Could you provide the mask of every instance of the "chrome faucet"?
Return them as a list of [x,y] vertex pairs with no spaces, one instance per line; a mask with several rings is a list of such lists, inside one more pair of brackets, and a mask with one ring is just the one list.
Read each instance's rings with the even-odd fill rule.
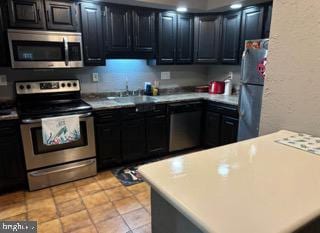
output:
[[128,79],[126,79],[126,96],[129,96],[129,90]]

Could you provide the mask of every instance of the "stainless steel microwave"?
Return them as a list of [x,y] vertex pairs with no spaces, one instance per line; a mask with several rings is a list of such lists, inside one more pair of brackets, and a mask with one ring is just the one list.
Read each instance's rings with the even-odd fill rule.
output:
[[81,33],[65,32],[43,31],[20,30],[10,29],[8,31],[8,37],[12,68],[72,68],[83,67],[83,62],[82,39]]

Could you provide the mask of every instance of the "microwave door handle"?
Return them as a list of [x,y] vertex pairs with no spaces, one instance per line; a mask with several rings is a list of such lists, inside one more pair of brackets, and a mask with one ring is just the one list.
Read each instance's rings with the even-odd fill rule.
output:
[[65,65],[68,66],[69,64],[69,53],[68,44],[68,40],[65,36],[63,39],[64,46],[65,56]]

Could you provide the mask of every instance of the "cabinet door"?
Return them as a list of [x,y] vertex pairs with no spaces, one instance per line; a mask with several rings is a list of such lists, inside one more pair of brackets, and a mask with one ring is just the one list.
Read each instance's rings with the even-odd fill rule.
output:
[[159,45],[158,58],[158,63],[161,64],[174,64],[176,55],[176,47],[177,17],[176,13],[172,12],[161,12],[159,15],[159,37],[158,41]]
[[135,9],[133,12],[133,33],[134,39],[133,48],[134,52],[143,52],[154,53],[155,51],[155,12],[152,10],[150,10],[142,8],[143,9]]
[[0,193],[7,192],[16,189],[24,187],[25,183],[25,173],[26,175],[24,164],[23,154],[21,146],[20,134],[18,126],[18,122],[12,121],[14,122],[4,122],[0,123],[0,146],[1,150],[0,157]]
[[224,145],[231,143],[233,143],[237,141],[238,125],[238,119],[232,117],[226,116],[222,116],[221,129],[221,144]]
[[241,22],[241,12],[234,12],[223,16],[222,29],[222,43],[221,50],[222,48],[221,55],[221,62],[225,64],[236,64],[238,63],[239,53],[239,46]]
[[112,166],[120,164],[122,162],[121,147],[121,125],[117,124],[104,124],[98,123],[100,124],[96,124],[95,131],[96,129],[96,143],[97,151],[98,167],[100,170],[105,169]]
[[21,28],[25,28],[44,29],[45,27],[45,20],[44,11],[43,7],[42,0],[8,0],[9,12],[9,16],[10,26],[12,27]]
[[103,52],[103,46],[102,23],[102,14],[100,5],[89,3],[81,3],[81,13],[82,33],[84,53],[84,63],[87,65],[105,65],[105,58]]
[[194,20],[192,15],[183,14],[179,14],[178,16],[177,33],[177,52],[176,63],[183,64],[189,64],[193,62],[193,42]]
[[219,60],[220,41],[221,29],[221,17],[216,15],[212,15],[208,16],[200,16],[195,18],[195,22],[194,45],[195,48],[194,55],[195,56],[194,61],[197,63],[217,63]]
[[264,30],[264,34],[263,38],[269,38],[270,36],[271,21],[272,17],[272,5],[269,5],[265,7],[266,12],[265,13],[265,17]]
[[168,128],[167,119],[166,115],[160,115],[158,116],[154,116],[147,119],[146,127],[147,141],[147,150],[148,154],[155,155],[163,155],[168,152]]
[[107,42],[106,40],[107,46],[107,52],[132,52],[132,37],[131,14],[131,9],[121,6],[107,6],[106,9],[107,15],[106,19],[107,21],[106,25],[107,27],[106,34]]
[[206,115],[205,123],[204,127],[205,127],[204,141],[204,145],[207,147],[215,147],[220,145],[220,123],[221,125],[220,115],[219,113],[211,112],[207,112]]
[[244,48],[245,44],[245,40],[249,40],[260,39],[262,38],[264,7],[250,7],[243,10],[242,15],[241,35],[240,44],[240,56],[241,58]]
[[9,60],[7,46],[8,48],[7,43],[5,29],[5,21],[4,14],[3,10],[4,10],[0,4],[0,56],[0,66],[8,66]]
[[136,119],[122,122],[122,148],[123,158],[125,162],[128,162],[138,160],[144,158],[146,155],[146,139],[145,122],[143,118],[141,119]]
[[78,29],[78,15],[77,6],[75,3],[71,2],[64,2],[53,0],[46,0],[45,2],[46,12],[47,24],[47,28],[51,30],[72,31],[77,31]]

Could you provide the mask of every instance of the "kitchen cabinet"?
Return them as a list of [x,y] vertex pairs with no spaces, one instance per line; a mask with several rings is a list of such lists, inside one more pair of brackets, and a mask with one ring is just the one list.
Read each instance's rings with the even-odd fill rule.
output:
[[219,62],[220,46],[221,26],[221,15],[206,15],[204,16],[199,16],[195,17],[195,21],[194,44],[194,63],[208,63],[213,64]]
[[191,64],[193,61],[193,39],[194,23],[194,19],[192,15],[188,14],[179,14],[177,20],[177,52],[176,63],[179,64]]
[[105,65],[105,58],[103,50],[103,46],[102,21],[102,13],[100,4],[86,3],[81,3],[81,15],[82,33],[83,45],[84,61],[85,65],[90,65],[94,66]]
[[106,19],[107,21],[106,26],[107,28],[106,33],[107,42],[106,40],[107,48],[107,53],[118,52],[130,52],[132,47],[132,41],[131,10],[130,8],[123,6],[106,6]]
[[147,153],[150,155],[157,156],[166,154],[168,151],[168,120],[166,115],[158,115],[156,116],[152,116],[147,118],[146,123],[146,127],[147,149]]
[[25,176],[25,168],[23,154],[21,146],[22,144],[20,136],[19,124],[18,121],[2,121],[0,124],[0,146],[1,150],[0,157],[0,193],[11,191],[17,189],[24,188],[26,183]]
[[6,25],[4,13],[3,5],[0,4],[0,66],[7,66],[9,62],[7,44],[6,33],[5,31]]
[[122,160],[121,147],[121,131],[120,124],[108,123],[103,124],[101,123],[97,123],[95,129],[96,127],[97,143],[97,149],[98,169],[101,170],[117,165],[121,164]]
[[49,0],[45,0],[45,8],[47,23],[47,29],[51,30],[70,31],[77,31],[78,29],[79,24],[78,15],[78,11],[76,3],[69,1]]
[[232,12],[225,15],[223,15],[222,24],[222,28],[221,49],[221,63],[226,64],[236,64],[238,63],[239,55],[239,47],[240,33],[241,15],[241,11],[237,12]]
[[264,31],[264,36],[262,37],[266,38],[269,38],[270,36],[271,21],[272,17],[272,5],[267,5],[265,8],[265,14]]
[[188,64],[192,63],[193,59],[193,32],[194,30],[193,15],[187,14],[178,14],[174,12],[161,12],[159,15],[159,36],[158,41],[159,45],[158,58],[158,64]]
[[159,27],[158,36],[159,34],[158,43],[158,64],[174,64],[175,62],[176,52],[177,20],[177,16],[175,12],[162,12],[160,13],[159,14]]
[[238,123],[238,119],[233,117],[226,116],[222,116],[221,123],[221,145],[224,145],[236,142],[237,141]]
[[220,126],[221,122],[220,119],[221,117],[219,113],[208,111],[206,114],[204,128],[204,146],[209,148],[211,147],[215,147],[220,145]]
[[155,39],[155,10],[146,8],[136,8],[120,5],[107,5],[105,10],[106,12],[106,16],[104,24],[105,26],[105,32],[106,56],[109,58],[151,58],[154,56],[156,44]]
[[263,25],[264,11],[264,7],[262,6],[252,6],[254,7],[245,8],[242,12],[241,34],[240,41],[240,57],[241,57],[244,50],[245,42],[245,40],[262,39],[263,33]]
[[232,143],[237,141],[238,125],[238,111],[236,106],[221,103],[211,102],[207,102],[205,122],[204,125],[204,139],[203,137],[204,147],[209,148],[227,144]]
[[143,118],[138,118],[140,119],[135,119],[124,121],[122,123],[122,146],[123,158],[124,162],[127,162],[136,161],[140,159],[146,158],[146,144],[145,123],[145,119]]
[[41,0],[7,0],[8,2],[9,19],[10,27],[16,28],[39,29],[44,29],[45,27],[45,18],[43,5],[43,1]]
[[155,11],[153,10],[142,8],[137,8],[133,10],[133,51],[136,52],[141,52],[145,53],[145,52],[154,54],[155,52],[156,47],[155,34]]

